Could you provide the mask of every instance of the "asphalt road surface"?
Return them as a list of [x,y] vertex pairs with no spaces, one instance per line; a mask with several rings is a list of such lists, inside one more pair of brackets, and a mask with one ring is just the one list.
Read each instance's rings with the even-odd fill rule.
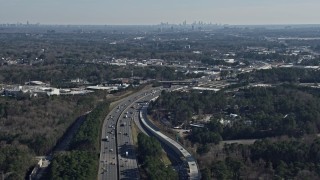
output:
[[132,139],[131,125],[133,122],[133,116],[136,110],[137,103],[141,103],[141,100],[146,96],[154,94],[156,90],[158,91],[162,88],[151,88],[153,89],[143,90],[123,99],[114,109],[112,109],[105,119],[103,125],[101,139],[101,148],[100,153],[99,172],[98,179],[102,180],[107,179],[139,179],[139,175],[137,163],[136,156]]

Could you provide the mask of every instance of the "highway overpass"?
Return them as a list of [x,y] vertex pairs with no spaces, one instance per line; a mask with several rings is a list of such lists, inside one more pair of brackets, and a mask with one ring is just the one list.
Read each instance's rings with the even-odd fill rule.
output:
[[163,87],[169,88],[173,85],[185,85],[192,86],[196,86],[198,85],[198,81],[196,80],[194,80],[190,81],[192,80],[189,80],[185,81],[159,81],[159,83],[161,83]]

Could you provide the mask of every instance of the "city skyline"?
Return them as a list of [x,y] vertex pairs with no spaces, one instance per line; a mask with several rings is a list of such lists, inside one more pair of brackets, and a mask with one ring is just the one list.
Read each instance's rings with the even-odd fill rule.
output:
[[280,24],[320,24],[320,13],[317,13],[317,8],[320,7],[320,1],[312,0],[307,0],[303,1],[297,0],[270,0],[266,2],[259,2],[255,0],[227,0],[223,1],[219,0],[202,0],[198,1],[186,0],[177,0],[173,1],[165,0],[159,1],[141,0],[137,1],[131,0],[106,1],[100,0],[70,0],[66,1],[60,0],[53,1],[43,0],[30,0],[26,1],[20,0],[12,0],[8,1],[0,0],[1,4],[0,11],[0,23],[25,23],[28,21],[33,24],[37,23],[48,24],[105,25],[105,24],[116,25],[146,25],[157,24],[164,22],[178,24],[186,20],[188,24],[195,22],[202,21],[208,23],[243,25]]

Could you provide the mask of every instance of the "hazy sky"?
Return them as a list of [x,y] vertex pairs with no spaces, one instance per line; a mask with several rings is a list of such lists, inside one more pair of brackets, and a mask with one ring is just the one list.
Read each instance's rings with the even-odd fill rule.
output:
[[53,24],[159,24],[160,22],[179,23],[185,20],[189,23],[198,21],[227,24],[320,24],[320,0],[0,0],[0,23],[15,23],[20,22],[25,24],[28,20],[30,23]]

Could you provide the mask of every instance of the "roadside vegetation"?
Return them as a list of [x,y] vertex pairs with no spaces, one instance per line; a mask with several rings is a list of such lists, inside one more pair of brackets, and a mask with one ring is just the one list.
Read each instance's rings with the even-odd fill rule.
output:
[[103,121],[108,113],[109,109],[109,102],[101,102],[101,103],[97,105],[97,107],[88,114],[84,122],[79,129],[71,142],[71,149],[78,150],[83,150],[95,152],[99,152],[100,150],[100,133]]
[[[183,141],[189,148],[193,148],[202,172],[202,179],[254,179],[258,178],[273,179],[300,179],[304,177],[308,179],[320,179],[318,152],[320,139],[316,138],[320,130],[320,112],[319,108],[320,94],[317,88],[298,85],[296,79],[293,83],[282,83],[271,86],[260,87],[246,86],[234,88],[229,88],[216,93],[207,91],[199,92],[195,91],[185,92],[162,92],[161,96],[155,101],[150,103],[149,112],[153,119],[169,122],[172,127],[178,126],[191,129]],[[259,139],[252,145],[238,144],[225,144],[223,148],[220,148],[222,140],[238,140],[241,139]],[[186,126],[190,123],[199,123],[204,124],[204,128]],[[210,116],[207,120],[196,118]],[[303,72],[304,77],[313,77]],[[274,76],[279,72],[286,73],[279,70]],[[318,72],[308,72],[312,74]]]
[[92,179],[97,179],[98,162],[96,153],[94,153],[86,151],[80,151],[74,150],[76,151],[64,152],[55,154],[54,158],[52,162],[50,174],[49,178],[53,180],[72,179],[79,179],[83,180]]
[[33,158],[34,155],[28,147],[24,145],[14,144],[9,144],[3,145],[3,143],[0,147],[0,171],[5,179],[13,179],[11,180],[18,179],[24,179],[26,175],[25,173],[30,170],[30,166],[36,163],[36,162]]
[[133,89],[129,88],[128,91],[118,91],[113,99],[104,99],[98,103],[96,107],[88,114],[87,114],[83,123],[73,137],[70,143],[68,151],[62,152],[56,152],[54,153],[52,165],[50,166],[49,179],[96,179],[97,177],[99,157],[101,140],[101,128],[104,120],[108,113],[112,103],[111,101],[115,102],[120,98],[122,98],[134,92],[139,90],[145,86],[141,86],[141,87]]
[[97,179],[98,166],[100,149],[100,137],[101,127],[104,120],[109,110],[109,102],[101,102],[97,107],[88,114],[84,122],[79,129],[75,135],[71,142],[70,148],[68,152],[55,153],[53,157],[53,161],[50,170],[50,179]]
[[145,172],[146,176],[142,176],[143,179],[158,180],[166,179],[171,180],[179,179],[177,173],[173,170],[171,166],[166,166],[162,159],[162,154],[163,152],[160,143],[153,137],[149,137],[142,133],[138,133],[138,160],[139,162],[142,166]]
[[[58,96],[52,97],[42,96],[32,97],[22,94],[15,97],[1,97],[0,100],[0,147],[2,156],[7,157],[18,152],[20,156],[13,156],[11,161],[5,158],[0,158],[0,161],[4,161],[6,165],[0,167],[0,171],[4,172],[4,174],[12,172],[14,173],[8,174],[8,178],[16,175],[20,177],[26,176],[29,169],[37,163],[34,158],[37,156],[42,156],[50,153],[63,136],[66,130],[73,124],[75,120],[85,112],[91,110],[95,105],[99,99],[103,98],[104,93],[99,92],[84,96]],[[16,168],[15,170],[9,169],[4,167]],[[17,157],[22,161],[13,159]],[[25,161],[22,159],[28,159]]]

